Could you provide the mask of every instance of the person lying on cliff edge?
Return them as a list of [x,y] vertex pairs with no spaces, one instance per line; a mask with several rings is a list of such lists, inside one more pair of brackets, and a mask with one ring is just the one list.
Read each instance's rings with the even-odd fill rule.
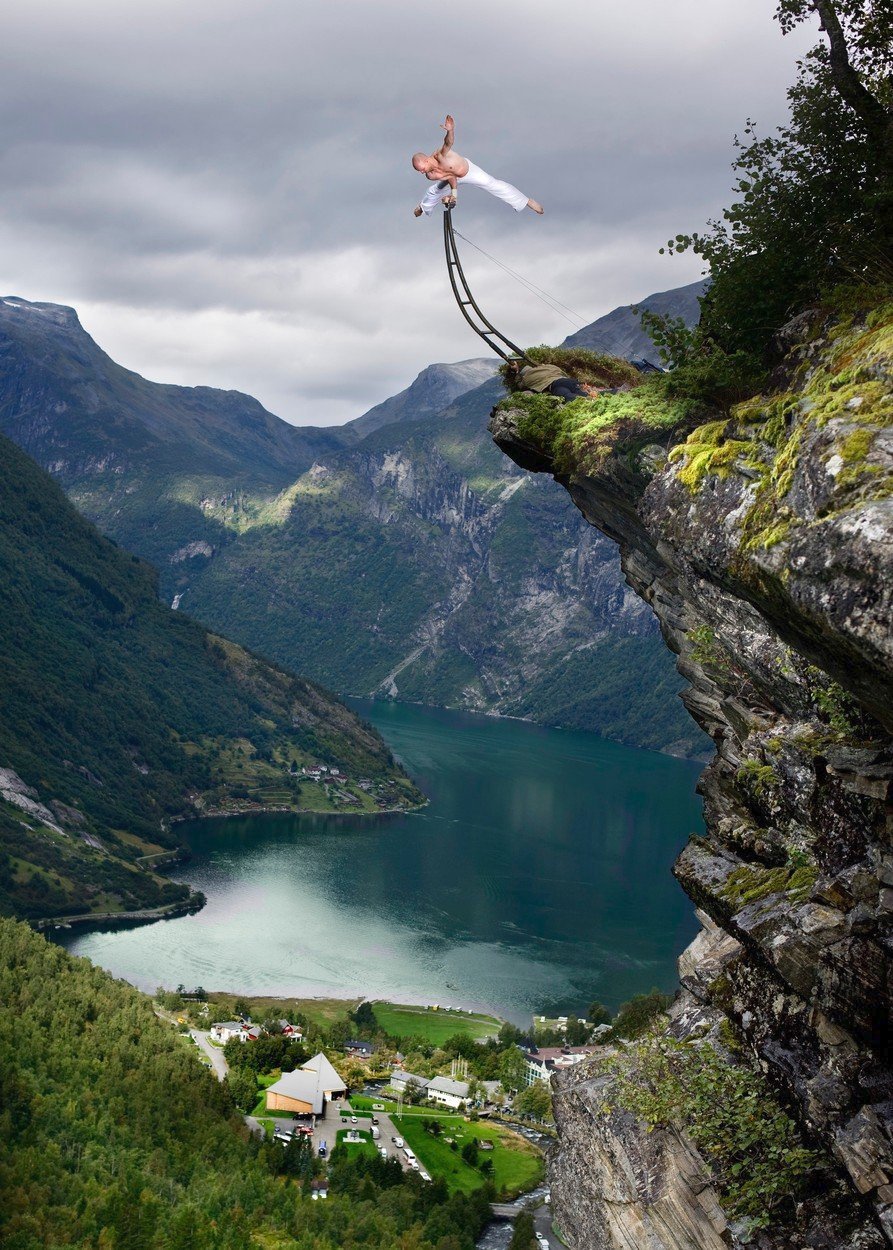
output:
[[479,187],[507,203],[518,212],[527,207],[541,216],[544,211],[542,206],[509,183],[496,179],[453,150],[455,124],[452,116],[448,114],[442,126],[446,133],[444,141],[439,149],[430,155],[419,152],[412,156],[412,167],[423,174],[433,183],[414,211],[414,216],[430,215],[439,202],[452,206],[457,203],[458,183]]
[[565,373],[560,367],[550,364],[526,364],[518,360],[509,361],[510,385],[512,390],[551,394],[567,402],[579,398],[587,398],[598,392],[585,386]]

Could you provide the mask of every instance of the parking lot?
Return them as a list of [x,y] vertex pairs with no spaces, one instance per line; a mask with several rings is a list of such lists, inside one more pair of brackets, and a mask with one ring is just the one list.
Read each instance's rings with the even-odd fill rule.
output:
[[[316,1119],[312,1126],[311,1141],[314,1154],[318,1154],[321,1142],[326,1142],[329,1155],[337,1143],[337,1132],[343,1128],[370,1131],[372,1126],[369,1115],[358,1115],[356,1124],[352,1123],[350,1114],[341,1116],[341,1108],[350,1113],[350,1107],[346,1100],[337,1100],[326,1106],[327,1114]],[[373,1144],[386,1150],[388,1158],[396,1158],[406,1170],[410,1167],[405,1156],[394,1144],[392,1138],[401,1136],[389,1116],[383,1112],[375,1112],[375,1116],[379,1120],[380,1139]],[[274,1128],[291,1132],[302,1126],[310,1126],[312,1117],[296,1119],[292,1117],[273,1117]]]

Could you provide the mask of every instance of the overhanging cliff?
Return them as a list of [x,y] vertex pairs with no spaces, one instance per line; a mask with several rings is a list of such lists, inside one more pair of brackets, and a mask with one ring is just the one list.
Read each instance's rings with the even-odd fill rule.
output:
[[891,1076],[893,865],[890,842],[893,771],[893,397],[893,308],[841,320],[818,312],[800,317],[783,331],[788,354],[770,392],[721,413],[669,398],[652,387],[561,407],[547,399],[502,401],[489,425],[496,442],[520,466],[556,476],[589,522],[619,543],[626,580],[651,607],[687,681],[684,704],[715,742],[716,755],[701,779],[708,836],[688,843],[675,872],[697,907],[705,928],[679,962],[683,988],[663,1032],[602,1054],[559,1079],[555,1099],[561,1142],[553,1178],[558,1222],[574,1247],[859,1246],[893,1245],[893,1080]]

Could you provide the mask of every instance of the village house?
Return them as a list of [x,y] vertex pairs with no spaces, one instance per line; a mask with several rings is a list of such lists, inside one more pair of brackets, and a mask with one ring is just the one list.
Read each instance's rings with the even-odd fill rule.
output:
[[213,1040],[225,1045],[229,1041],[235,1037],[243,1042],[257,1040],[263,1033],[261,1026],[246,1022],[229,1021],[212,1024],[210,1031],[210,1035]]
[[494,1104],[498,1096],[502,1090],[502,1083],[497,1080],[485,1080],[479,1083],[483,1088],[483,1100],[485,1104],[490,1105]]
[[469,1084],[463,1081],[459,1081],[440,1075],[429,1082],[426,1091],[427,1096],[430,1100],[453,1109],[457,1109],[463,1106],[468,1101]]
[[344,1094],[347,1088],[330,1062],[323,1054],[319,1053],[295,1071],[287,1073],[266,1089],[266,1108],[268,1112],[287,1112],[292,1114],[322,1116],[328,1103]]
[[525,1052],[525,1057],[527,1064],[526,1083],[529,1087],[536,1081],[549,1081],[553,1073],[575,1065],[598,1050],[597,1046],[558,1047],[542,1048]]
[[390,1081],[390,1086],[397,1093],[405,1093],[409,1085],[414,1085],[425,1091],[429,1084],[428,1079],[402,1070],[396,1070],[391,1074]]
[[281,1019],[277,1022],[281,1031],[282,1035],[294,1041],[300,1041],[303,1037],[303,1030],[301,1026],[291,1023],[285,1019]]
[[348,1040],[344,1047],[345,1053],[350,1056],[358,1058],[362,1060],[370,1060],[375,1053],[376,1049],[374,1044],[368,1041],[360,1040]]

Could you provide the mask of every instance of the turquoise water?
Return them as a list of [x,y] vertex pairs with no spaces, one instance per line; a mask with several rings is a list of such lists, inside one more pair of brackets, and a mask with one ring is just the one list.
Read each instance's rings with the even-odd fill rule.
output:
[[420,813],[372,819],[266,816],[211,820],[179,827],[194,856],[174,874],[207,894],[208,904],[198,915],[108,932],[74,930],[60,937],[67,947],[145,989],[180,983],[252,993],[372,997],[488,1008],[522,1023],[534,1011],[548,1014],[582,1009],[595,997],[612,1007],[635,992],[674,986],[676,957],[696,931],[692,905],[672,878],[670,865],[689,834],[703,829],[695,785],[700,765],[623,747],[588,735],[411,706],[383,703],[356,705],[378,728],[432,801]]

